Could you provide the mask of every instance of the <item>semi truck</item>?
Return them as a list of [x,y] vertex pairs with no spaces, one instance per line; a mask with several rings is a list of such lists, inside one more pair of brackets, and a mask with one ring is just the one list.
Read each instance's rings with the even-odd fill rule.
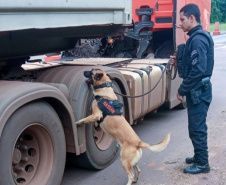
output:
[[[48,185],[55,185],[60,184],[63,176],[66,158],[68,162],[82,167],[100,170],[105,168],[113,162],[118,150],[117,143],[111,138],[96,124],[89,124],[85,126],[77,126],[75,122],[91,113],[91,104],[94,98],[91,90],[85,81],[83,72],[95,68],[103,69],[109,74],[113,82],[113,87],[116,92],[129,96],[139,95],[154,89],[151,93],[139,98],[129,98],[118,95],[118,99],[124,106],[124,115],[127,121],[132,125],[149,113],[155,111],[164,103],[168,103],[170,109],[179,105],[184,108],[186,104],[179,102],[176,98],[177,89],[182,80],[177,76],[173,81],[171,75],[164,72],[170,55],[174,54],[178,45],[185,42],[187,37],[179,27],[179,9],[186,4],[196,2],[202,11],[202,23],[205,30],[209,29],[210,8],[211,0],[201,0],[197,2],[193,0],[116,0],[112,1],[96,0],[85,0],[81,1],[59,0],[52,1],[48,0],[24,0],[16,2],[12,0],[1,0],[0,5],[0,123],[0,184],[5,185]],[[34,59],[30,56],[39,56],[45,54],[59,52],[64,53],[76,47],[81,46],[82,39],[88,40],[97,38],[103,42],[104,50],[97,58],[62,56],[60,60],[47,62],[43,60]]]

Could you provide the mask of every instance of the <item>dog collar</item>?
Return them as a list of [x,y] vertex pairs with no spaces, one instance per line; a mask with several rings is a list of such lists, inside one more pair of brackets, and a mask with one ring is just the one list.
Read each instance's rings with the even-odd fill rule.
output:
[[97,86],[94,86],[94,89],[97,89],[107,87],[112,87],[112,82],[106,82],[102,84]]

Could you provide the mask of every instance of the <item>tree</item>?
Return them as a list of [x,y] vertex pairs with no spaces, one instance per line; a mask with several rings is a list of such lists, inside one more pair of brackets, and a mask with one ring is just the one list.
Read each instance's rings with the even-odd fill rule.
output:
[[222,22],[226,22],[226,0],[212,0],[211,3],[211,15],[210,19],[211,23],[213,23],[217,21]]

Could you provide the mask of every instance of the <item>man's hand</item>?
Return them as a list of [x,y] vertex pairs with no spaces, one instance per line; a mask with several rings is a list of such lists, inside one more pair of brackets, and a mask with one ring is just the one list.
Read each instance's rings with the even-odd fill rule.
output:
[[176,60],[176,56],[172,55],[174,56],[170,56],[170,60],[171,58],[170,63],[170,71],[172,68],[174,64],[175,66]]
[[183,101],[183,97],[178,94],[177,95],[177,99],[182,102]]

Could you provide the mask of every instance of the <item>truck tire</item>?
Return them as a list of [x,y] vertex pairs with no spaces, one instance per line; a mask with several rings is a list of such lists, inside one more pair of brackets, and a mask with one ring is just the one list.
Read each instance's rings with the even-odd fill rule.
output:
[[1,184],[8,185],[60,185],[64,171],[66,153],[65,138],[63,128],[60,119],[52,107],[47,102],[34,102],[23,106],[13,113],[13,114],[8,120],[3,130],[0,140],[0,180]]
[[[74,164],[79,166],[83,168],[93,169],[97,170],[101,170],[105,168],[111,164],[113,162],[118,150],[117,143],[117,142],[113,140],[110,136],[103,132],[103,131],[99,126],[95,126],[94,122],[86,125],[86,152],[75,158],[72,156],[69,158],[73,160]],[[113,87],[115,91],[121,93],[120,89],[116,82],[113,81]],[[91,103],[89,103],[89,105],[87,109],[87,116],[91,114]],[[123,103],[123,98],[119,95],[118,98],[119,102]],[[92,102],[94,98],[93,94],[88,102]],[[72,162],[71,160],[69,161]]]

